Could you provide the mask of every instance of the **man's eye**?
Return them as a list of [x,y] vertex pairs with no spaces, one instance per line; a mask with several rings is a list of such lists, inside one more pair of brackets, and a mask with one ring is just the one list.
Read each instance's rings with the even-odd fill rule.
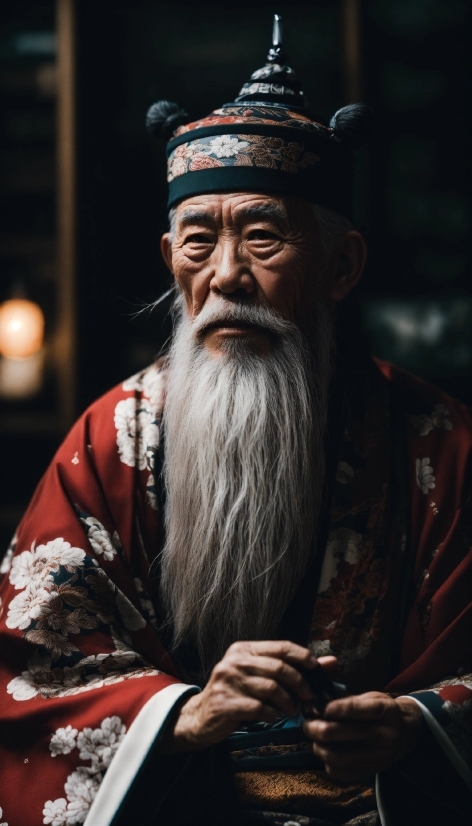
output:
[[207,244],[211,243],[211,238],[205,234],[196,233],[189,236],[185,239],[185,243]]
[[276,241],[280,239],[275,233],[267,231],[261,230],[254,230],[249,233],[248,240],[265,241]]

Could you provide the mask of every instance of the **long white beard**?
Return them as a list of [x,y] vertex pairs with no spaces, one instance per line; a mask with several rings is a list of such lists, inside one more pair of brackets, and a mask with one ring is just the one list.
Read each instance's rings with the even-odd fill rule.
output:
[[[177,301],[179,316],[169,356],[169,378],[164,415],[165,449],[164,477],[167,499],[165,518],[166,540],[161,556],[160,595],[172,627],[174,647],[185,641],[196,646],[206,674],[235,640],[274,638],[280,619],[291,601],[310,560],[324,479],[324,437],[330,367],[331,319],[323,305],[315,309],[308,344],[298,328],[270,309],[223,300],[202,310],[195,321],[189,321],[180,297]],[[202,329],[213,321],[231,317],[269,329],[274,345],[265,357],[257,356],[243,339],[229,339],[222,357],[212,357],[200,339]]]

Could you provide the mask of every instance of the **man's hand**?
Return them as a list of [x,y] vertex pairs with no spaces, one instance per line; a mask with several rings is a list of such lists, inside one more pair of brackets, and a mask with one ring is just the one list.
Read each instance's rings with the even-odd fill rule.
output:
[[[223,741],[243,723],[254,721],[274,723],[280,715],[293,716],[299,712],[299,703],[313,698],[313,694],[307,683],[297,669],[301,667],[308,669],[314,668],[318,661],[308,649],[287,641],[268,641],[264,642],[238,642],[231,645],[223,658],[214,668],[207,684],[201,693],[193,696],[183,704],[173,730],[168,733],[161,746],[161,751],[165,753],[199,750]],[[333,657],[320,658],[320,664],[330,663]]]
[[313,750],[324,762],[328,775],[335,780],[350,782],[359,781],[387,769],[395,762],[413,751],[419,743],[424,725],[422,712],[414,700],[407,698],[392,699],[389,695],[378,692],[369,692],[360,695],[334,700],[326,706],[323,719],[307,720],[304,724],[305,733],[313,743]]

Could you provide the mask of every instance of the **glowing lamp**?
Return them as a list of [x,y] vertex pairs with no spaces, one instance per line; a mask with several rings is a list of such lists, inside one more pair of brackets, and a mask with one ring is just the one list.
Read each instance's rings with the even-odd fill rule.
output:
[[11,399],[27,398],[36,394],[40,390],[42,382],[43,360],[44,317],[39,305],[24,299],[11,299],[0,305],[0,396]]
[[42,347],[44,335],[44,317],[39,305],[25,299],[13,299],[4,302],[0,307],[0,353],[6,358],[25,359],[37,353]]

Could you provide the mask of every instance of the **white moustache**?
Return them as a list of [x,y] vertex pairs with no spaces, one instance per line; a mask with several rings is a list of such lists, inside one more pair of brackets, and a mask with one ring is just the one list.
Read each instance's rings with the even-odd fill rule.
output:
[[194,336],[200,338],[208,328],[215,326],[222,326],[226,323],[238,321],[244,324],[259,327],[277,336],[283,335],[293,331],[296,326],[270,307],[266,307],[230,301],[223,299],[219,299],[206,306],[204,306],[196,318],[190,322]]

